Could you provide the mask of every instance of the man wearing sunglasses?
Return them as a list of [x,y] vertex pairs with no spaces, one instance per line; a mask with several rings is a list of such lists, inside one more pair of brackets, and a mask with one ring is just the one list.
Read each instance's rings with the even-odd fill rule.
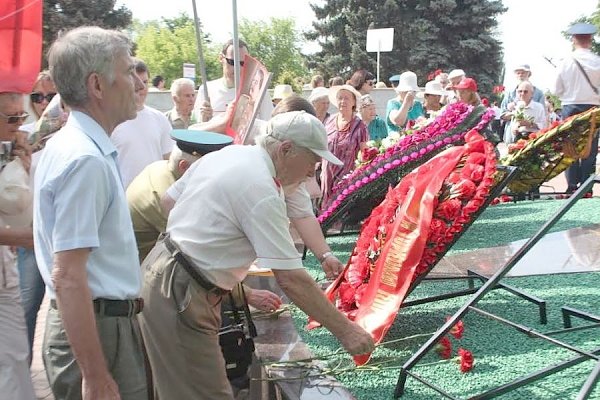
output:
[[[235,89],[234,66],[234,53],[233,40],[230,40],[225,43],[219,56],[219,61],[222,66],[223,76],[218,79],[209,81],[206,83],[210,100],[205,99],[203,85],[199,88],[194,107],[194,113],[197,121],[206,122],[216,115],[225,113],[228,104],[234,100],[236,95]],[[269,120],[273,107],[270,97],[266,94],[261,103],[257,117],[264,120]],[[249,54],[247,45],[243,40],[239,40],[240,67],[243,67],[243,60],[246,54]]]
[[[23,143],[24,137],[19,128],[28,115],[24,111],[24,96],[18,93],[0,93],[0,154],[1,160],[0,179],[2,186],[0,193],[0,324],[0,361],[0,398],[25,399],[35,398],[30,376],[28,361],[30,355],[20,294],[15,252],[13,246],[33,248],[32,230],[28,223],[22,227],[16,226],[14,218],[31,204],[31,197],[28,187],[28,175],[24,168],[29,168],[30,156],[18,143]],[[12,180],[14,189],[20,184],[22,196],[8,196],[8,185]],[[22,164],[12,163],[10,167],[6,164],[16,156],[21,157]]]

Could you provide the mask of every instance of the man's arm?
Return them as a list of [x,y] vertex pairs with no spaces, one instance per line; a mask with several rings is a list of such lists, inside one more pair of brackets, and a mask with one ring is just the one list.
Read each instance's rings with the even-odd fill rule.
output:
[[313,280],[304,269],[282,270],[272,269],[278,284],[291,301],[306,313],[318,321],[338,338],[342,345],[350,354],[355,355],[370,353],[374,350],[374,343],[371,335],[358,325],[347,318],[335,308],[333,304],[329,302]]
[[61,319],[75,358],[81,371],[83,380],[82,389],[84,399],[120,399],[118,387],[108,370],[98,334],[92,303],[92,297],[88,284],[86,266],[90,249],[76,249],[56,253],[54,257],[54,264],[51,277],[55,288],[57,305],[61,315]]
[[0,228],[0,244],[10,246],[15,246],[29,248],[33,248],[33,235],[31,227],[13,227],[8,226]]

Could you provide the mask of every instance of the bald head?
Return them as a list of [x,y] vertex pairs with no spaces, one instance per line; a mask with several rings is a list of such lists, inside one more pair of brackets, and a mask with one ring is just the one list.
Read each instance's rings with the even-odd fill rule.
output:
[[533,97],[533,91],[534,89],[532,84],[528,81],[523,81],[518,85],[517,90],[517,94],[519,98],[519,100],[523,101],[527,104],[530,104],[529,103]]

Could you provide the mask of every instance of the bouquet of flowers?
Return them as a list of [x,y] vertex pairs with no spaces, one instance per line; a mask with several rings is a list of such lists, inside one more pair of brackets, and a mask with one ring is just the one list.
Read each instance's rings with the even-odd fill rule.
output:
[[444,150],[447,146],[462,143],[465,135],[469,130],[474,129],[479,131],[485,128],[494,116],[493,110],[480,106],[474,107],[461,103],[455,103],[446,107],[444,111],[429,124],[400,139],[382,152],[372,158],[366,157],[364,162],[335,186],[329,203],[323,204],[318,218],[324,231],[339,219],[349,224],[361,222],[383,199],[389,187],[397,184],[400,179],[416,167],[422,164]]
[[499,162],[503,165],[519,167],[516,177],[508,186],[510,190],[516,193],[526,192],[553,178],[570,166],[577,159],[587,157],[591,147],[591,143],[596,130],[600,115],[600,108],[597,107],[573,116],[561,122],[555,122],[548,128],[528,135],[508,146],[508,155]]
[[[494,146],[483,138],[478,132],[471,130],[465,137],[466,145],[452,147],[439,154],[404,177],[398,186],[389,190],[383,202],[375,208],[363,225],[355,247],[343,273],[326,291],[327,298],[335,302],[338,309],[371,333],[377,342],[381,341],[394,320],[398,310],[407,294],[416,286],[418,278],[426,275],[489,202],[490,189],[495,185],[496,161]],[[355,357],[357,364],[365,363],[369,358]],[[309,328],[319,326],[315,321],[310,321]]]

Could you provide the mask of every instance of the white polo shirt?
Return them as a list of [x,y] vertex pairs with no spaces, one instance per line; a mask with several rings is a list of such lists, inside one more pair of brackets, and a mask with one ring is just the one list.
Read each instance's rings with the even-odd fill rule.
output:
[[276,269],[297,269],[303,267],[300,256],[296,250],[288,229],[289,225],[282,191],[275,182],[275,168],[267,152],[258,146],[244,146],[234,145],[206,155],[197,164],[201,164],[203,168],[194,168],[189,174],[187,185],[169,216],[167,230],[173,240],[205,277],[218,286],[228,290],[244,279],[252,262],[257,261],[258,267]]
[[166,116],[154,108],[145,106],[142,110],[138,112],[135,119],[126,121],[117,126],[111,135],[111,140],[118,152],[118,163],[124,188],[126,189],[136,176],[148,165],[156,161],[162,160],[165,154],[170,154],[175,143],[170,136],[172,128],[170,123]]

